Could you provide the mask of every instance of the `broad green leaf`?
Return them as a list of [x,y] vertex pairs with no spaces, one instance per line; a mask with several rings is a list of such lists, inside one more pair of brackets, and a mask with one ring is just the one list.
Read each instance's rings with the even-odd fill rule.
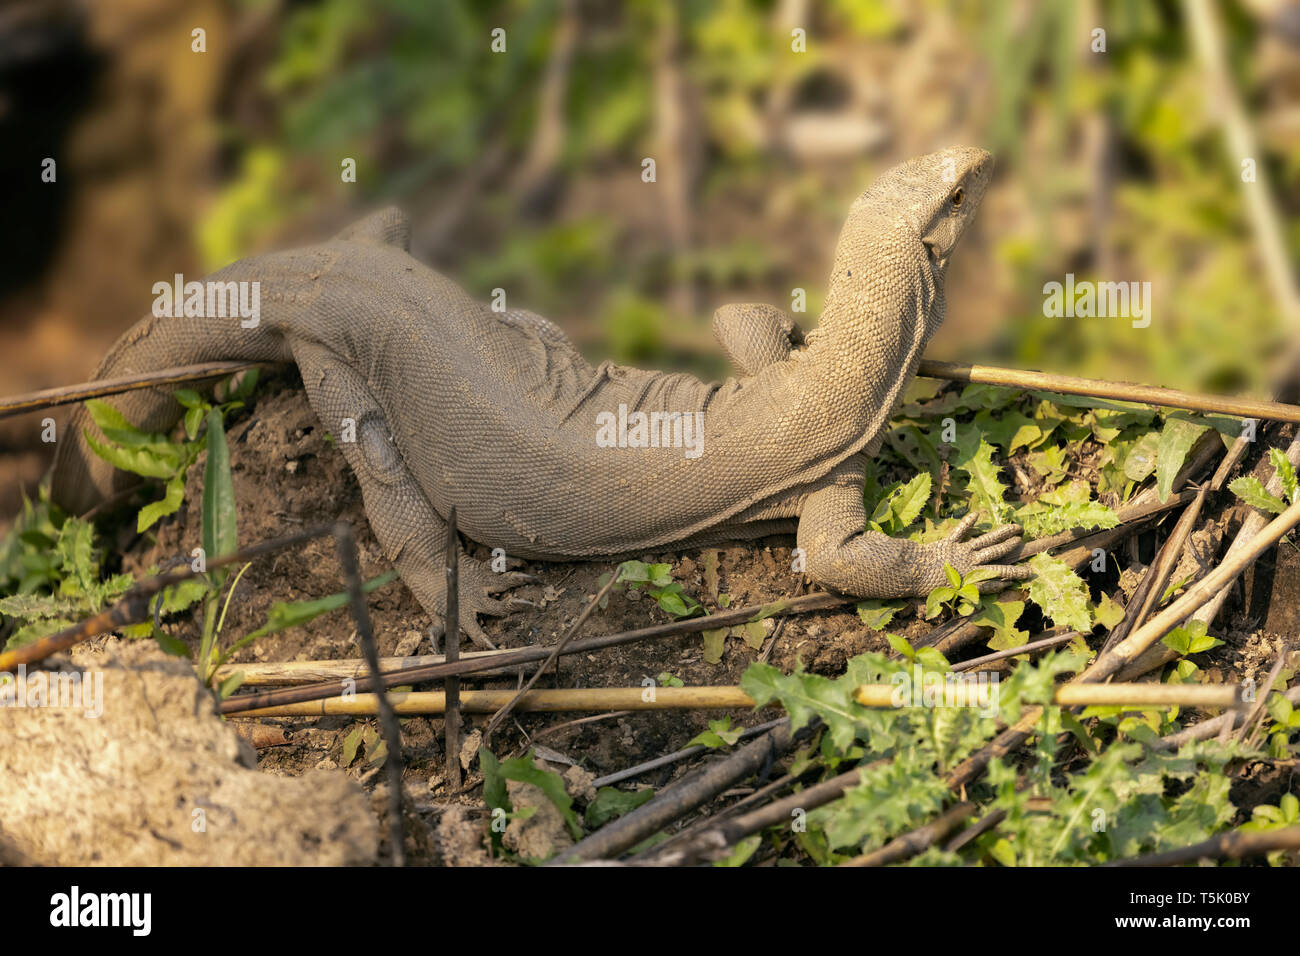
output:
[[1084,632],[1091,630],[1092,624],[1089,609],[1089,595],[1087,585],[1066,563],[1046,552],[1032,557],[1027,563],[1035,573],[1028,586],[1029,596],[1055,624]]
[[595,798],[588,804],[584,816],[585,823],[589,829],[597,829],[612,820],[640,807],[654,797],[656,791],[651,788],[633,791],[622,791],[612,787],[603,787],[598,790]]
[[212,408],[207,417],[208,439],[208,456],[205,467],[202,506],[202,538],[205,551],[209,560],[222,557],[235,551],[237,547],[236,506],[231,475],[229,455],[221,412]]
[[164,497],[160,500],[149,504],[140,509],[137,518],[137,533],[143,532],[160,519],[176,512],[180,507],[183,501],[185,483],[184,474],[177,474],[167,483]]
[[1188,453],[1208,426],[1188,419],[1171,415],[1167,418],[1159,439],[1156,463],[1157,487],[1159,499],[1162,503],[1169,498],[1174,480],[1185,460]]

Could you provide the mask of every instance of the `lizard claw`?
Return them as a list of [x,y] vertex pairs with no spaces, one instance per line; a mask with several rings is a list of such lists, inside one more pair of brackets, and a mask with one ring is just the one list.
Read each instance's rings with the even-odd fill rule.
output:
[[[463,557],[458,567],[460,584],[458,599],[460,627],[477,645],[486,649],[496,648],[478,621],[478,616],[504,617],[512,610],[507,603],[490,596],[537,580],[534,576],[519,572],[492,572],[481,564]],[[432,630],[435,637],[440,639],[445,633],[445,597],[438,602],[436,621]]]

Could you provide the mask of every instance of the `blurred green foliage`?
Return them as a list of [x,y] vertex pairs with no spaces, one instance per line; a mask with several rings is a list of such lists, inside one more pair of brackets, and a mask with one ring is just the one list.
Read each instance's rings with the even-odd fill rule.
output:
[[[470,205],[433,259],[479,295],[505,286],[514,305],[544,311],[576,329],[579,343],[624,361],[681,360],[686,352],[708,353],[707,312],[722,301],[767,299],[788,306],[791,287],[806,288],[813,317],[820,302],[828,252],[849,197],[899,154],[898,135],[858,161],[827,166],[787,155],[767,136],[771,98],[863,63],[902,50],[940,19],[975,44],[976,69],[954,66],[943,89],[926,88],[918,71],[916,103],[967,102],[964,135],[999,154],[999,183],[1023,215],[984,212],[978,249],[964,250],[998,307],[989,332],[946,346],[963,357],[1185,387],[1235,391],[1263,388],[1266,362],[1284,336],[1243,208],[1239,168],[1224,148],[1178,6],[1099,0],[1094,16],[1108,31],[1105,55],[1088,53],[1087,26],[1072,2],[930,2],[916,7],[887,0],[831,0],[807,8],[807,53],[792,53],[782,5],[771,0],[636,0],[616,7],[564,1],[319,0],[280,11],[275,51],[258,81],[275,117],[264,129],[228,131],[240,160],[198,231],[205,265],[214,268],[274,240],[285,225],[311,209],[397,201],[426,212],[465,199]],[[664,25],[674,29],[698,163],[692,193],[694,228],[685,243],[662,233],[663,205],[636,200],[641,159],[658,147]],[[1151,328],[1134,329],[1121,319],[1055,319],[1042,315],[1042,286],[1069,271],[1080,280],[1152,282],[1155,314]],[[539,215],[513,188],[545,117],[544,91],[567,16],[579,19],[563,82],[561,142],[550,170],[568,189]],[[1255,100],[1249,61],[1261,28],[1229,6],[1224,36],[1244,100]],[[1299,192],[1300,156],[1264,155],[1281,199]],[[1100,123],[1114,174],[1102,181],[1085,145]],[[339,183],[339,159],[357,160],[358,184]],[[816,242],[787,243],[788,224],[796,218]],[[491,34],[505,27],[508,49],[493,53]],[[1300,230],[1287,218],[1291,250],[1300,249]],[[909,107],[894,103],[896,125],[909,123]],[[470,181],[499,159],[485,187]],[[982,72],[989,77],[974,95],[966,86]],[[949,315],[969,306],[954,298]]]

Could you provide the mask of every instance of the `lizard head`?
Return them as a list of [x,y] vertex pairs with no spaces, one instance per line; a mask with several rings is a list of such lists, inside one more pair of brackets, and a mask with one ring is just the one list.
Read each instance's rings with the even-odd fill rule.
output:
[[861,214],[872,220],[873,230],[892,232],[903,241],[920,239],[937,270],[941,275],[951,253],[976,213],[986,190],[994,165],[993,157],[986,150],[970,147],[951,147],[903,162],[883,174],[852,206],[850,220]]

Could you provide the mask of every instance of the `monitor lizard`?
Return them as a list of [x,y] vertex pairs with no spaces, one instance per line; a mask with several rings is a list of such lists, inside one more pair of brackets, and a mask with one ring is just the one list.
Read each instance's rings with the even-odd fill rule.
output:
[[[394,208],[378,211],[320,245],[244,258],[210,276],[210,281],[259,282],[262,311],[257,327],[244,329],[238,318],[148,315],[120,337],[98,367],[96,378],[215,360],[296,362],[314,413],[337,436],[353,421],[356,440],[339,443],[363,493],[365,512],[381,547],[437,626],[443,625],[445,516],[455,504],[464,536],[520,559],[591,559],[639,554],[666,546],[698,546],[794,530],[811,581],[850,595],[883,598],[922,595],[945,582],[945,563],[964,573],[984,565],[1006,580],[1029,577],[1028,568],[1002,563],[1019,545],[1021,530],[1010,524],[966,541],[977,516],[969,513],[945,540],[922,544],[865,529],[864,457],[874,455],[926,345],[944,318],[944,278],[950,255],[983,199],[994,162],[981,148],[954,147],[910,160],[887,171],[853,202],[839,238],[820,324],[805,337],[782,311],[762,305],[723,306],[715,316],[714,331],[739,374],[717,384],[684,374],[589,363],[555,324],[526,310],[495,311],[408,254],[408,220]],[[89,451],[82,432],[99,435],[84,408],[76,408],[57,450],[51,488],[54,502],[79,514],[134,480]],[[507,605],[494,597],[529,578],[466,557],[460,560],[460,625],[476,642],[490,646],[477,615],[503,615]],[[174,427],[181,410],[169,390],[158,388],[121,394],[112,403],[136,426],[155,433]]]

